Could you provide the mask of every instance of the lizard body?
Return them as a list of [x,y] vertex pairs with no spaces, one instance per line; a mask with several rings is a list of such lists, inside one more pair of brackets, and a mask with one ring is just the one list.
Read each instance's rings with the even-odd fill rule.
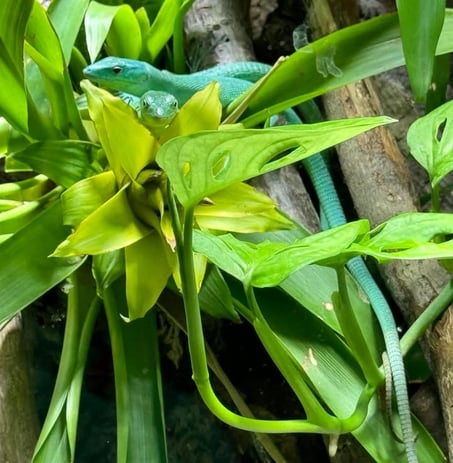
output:
[[[224,107],[246,90],[256,81],[271,69],[269,65],[252,62],[243,62],[218,65],[213,68],[191,74],[179,75],[157,69],[148,63],[127,59],[108,57],[90,65],[84,71],[85,76],[94,82],[108,89],[126,92],[139,96],[151,89],[172,93],[181,105],[191,97],[193,93],[202,89],[215,79],[220,85],[220,100]],[[348,262],[347,267],[367,296],[382,330],[391,371],[404,444],[409,463],[417,463],[414,435],[412,425],[405,373],[397,329],[391,310],[379,287],[375,282],[364,262],[359,256]],[[305,159],[304,165],[309,174],[319,199],[322,215],[329,227],[336,227],[347,222],[331,176],[322,156],[318,154]],[[294,110],[286,110],[285,115],[289,123],[302,123]]]

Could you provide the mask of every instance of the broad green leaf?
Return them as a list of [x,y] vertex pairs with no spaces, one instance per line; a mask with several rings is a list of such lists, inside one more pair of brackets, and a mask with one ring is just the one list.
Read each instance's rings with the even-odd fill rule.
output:
[[232,296],[230,290],[217,266],[208,266],[199,295],[200,305],[203,311],[217,318],[225,318],[237,322],[241,321],[237,311],[234,308]]
[[194,231],[194,250],[206,256],[218,266],[238,279],[257,287],[269,287],[278,285],[300,268],[313,263],[332,266],[341,265],[356,255],[366,255],[374,257],[380,261],[400,259],[453,258],[453,240],[439,243],[430,241],[438,235],[453,234],[453,218],[452,214],[432,213],[408,213],[394,217],[380,226],[369,235],[369,224],[367,220],[356,221],[303,238],[288,244],[266,241],[255,244],[243,242],[230,235],[214,236],[202,231]]
[[[283,352],[281,357],[273,356],[279,368],[285,371],[285,364],[290,362],[299,369],[298,375],[291,379],[293,384],[301,377],[306,376],[326,405],[336,416],[345,417],[349,415],[356,405],[365,384],[357,364],[350,351],[336,334],[321,321],[289,299],[282,296],[281,292],[269,290],[257,292],[259,305],[273,335],[272,337],[267,336],[258,328],[257,333],[270,353],[275,349]],[[365,421],[353,434],[356,438],[377,461],[386,461],[398,463],[406,463],[406,459],[402,445],[398,443],[388,425],[388,418],[376,395],[370,403]],[[415,432],[418,436],[416,444],[420,461],[439,463],[445,461],[442,453],[428,432],[414,419]],[[396,412],[393,418],[397,422]],[[344,391],[340,395],[337,391]]]
[[123,280],[119,280],[105,290],[104,302],[109,330],[114,366],[117,426],[117,463],[148,461],[159,463],[166,463],[165,432],[161,378],[157,341],[158,337],[155,319],[155,311],[151,311],[146,317],[126,324],[121,316],[127,309]]
[[[233,129],[225,131],[207,131],[173,139],[164,144],[158,153],[156,160],[167,174],[178,199],[185,207],[194,206],[205,197],[233,184],[238,183],[298,161],[370,129],[391,122],[391,118],[384,117],[332,121],[317,124],[294,126],[286,126],[263,129],[249,130]],[[293,150],[288,154],[281,156],[287,150]]]
[[[269,113],[276,113],[334,89],[402,65],[404,61],[397,15],[391,14],[377,17],[334,32],[298,50],[286,59],[250,99],[248,117],[242,121],[248,127],[266,119]],[[447,53],[453,50],[453,10],[447,9],[445,13],[445,20],[436,51],[436,55]],[[328,70],[335,69],[334,73]]]
[[80,29],[86,11],[91,0],[53,0],[48,9],[48,13],[59,38],[64,57],[65,63],[69,64],[73,47]]
[[413,246],[424,242],[428,242],[439,236],[450,235],[453,233],[453,215],[448,213],[404,213],[391,218],[370,232],[370,235],[364,240],[367,247],[385,251],[391,251]]
[[181,4],[181,0],[164,0],[164,1],[146,36],[144,36],[144,46],[150,58],[150,61],[154,61],[172,36],[174,29],[174,23]]
[[34,171],[45,175],[51,179],[57,184],[67,188],[71,186],[75,183],[86,178],[97,174],[101,172],[102,168],[99,163],[98,146],[88,142],[72,140],[50,140],[41,142],[33,143],[23,150],[15,153],[7,157],[6,166],[7,168],[16,161],[22,162],[30,166]]
[[68,304],[66,320],[65,334],[57,378],[52,397],[42,429],[33,456],[33,463],[43,463],[53,460],[64,462],[74,461],[75,448],[80,398],[83,376],[92,333],[100,306],[100,301],[94,293],[88,268],[87,266],[71,276],[69,283]]
[[164,402],[161,379],[159,348],[158,341],[159,335],[156,323],[156,311],[154,310],[143,319],[121,324],[127,362],[128,387],[127,391],[130,397],[128,411],[130,427],[127,462],[144,462],[167,463],[166,434],[164,411]]
[[96,87],[88,81],[83,81],[81,85],[87,96],[90,115],[95,123],[100,141],[104,149],[110,165],[120,186],[124,181],[126,173],[130,179],[136,179],[141,171],[153,162],[158,148],[158,143],[152,135],[138,120],[135,111],[118,98],[103,90]]
[[176,73],[184,73],[186,69],[185,45],[184,28],[184,19],[187,12],[193,4],[194,0],[179,0],[180,7],[177,14],[174,18],[174,22],[172,42],[174,71]]
[[[41,119],[41,123],[47,125],[51,123],[63,134],[69,135],[74,129],[80,138],[87,138],[74,100],[73,91],[59,39],[45,10],[39,3],[35,1],[27,26],[25,36],[25,50],[35,63],[27,63],[26,85],[34,100],[38,114],[34,115],[34,119]],[[33,135],[38,139],[45,139],[45,134],[40,133],[37,136],[34,132],[39,132],[39,127],[35,127]],[[50,104],[51,112],[51,119],[47,111],[47,99]],[[39,74],[34,68],[33,64],[39,67]],[[57,137],[56,133],[53,138]]]
[[116,6],[105,5],[92,0],[85,15],[85,26],[87,46],[91,62],[95,61],[105,41],[107,40],[107,47],[112,55],[134,59],[138,58],[142,47],[141,32],[140,26],[135,14],[130,5],[125,4]]
[[194,230],[194,250],[203,254],[219,267],[242,281],[250,282],[255,287],[269,287],[276,286],[301,267],[328,259],[333,261],[337,259],[341,264],[341,254],[348,250],[352,243],[369,231],[369,223],[365,220],[353,222],[306,237],[289,244],[266,241],[255,244],[238,240],[231,235],[216,236]]
[[143,225],[135,216],[129,205],[127,190],[127,186],[125,186],[80,223],[75,232],[73,233],[57,247],[52,255],[55,257],[75,256],[87,254],[93,255],[113,251],[130,245],[148,235],[151,230]]
[[0,235],[6,235],[15,233],[24,227],[43,210],[44,207],[47,206],[47,201],[38,199],[36,200],[29,201],[22,203],[16,203],[16,207],[9,208],[0,213]]
[[12,127],[12,126],[4,117],[0,117],[0,159],[7,153],[22,149],[30,143],[22,134]]
[[379,261],[383,262],[394,259],[453,258],[453,240],[441,242],[436,242],[436,238],[442,238],[446,235],[450,237],[453,232],[453,215],[444,213],[408,213],[393,217],[371,232],[370,236],[350,249],[374,257]]
[[199,228],[243,233],[260,232],[275,229],[291,228],[294,224],[279,212],[274,201],[264,194],[256,190],[248,184],[240,183],[226,188],[212,195],[195,208],[195,217]]
[[429,175],[432,186],[436,187],[445,176],[453,170],[453,101],[450,101],[432,111],[426,115],[417,119],[409,128],[407,135],[407,140],[411,153],[418,162],[425,168]]
[[[252,286],[263,287],[276,286],[291,275],[296,270],[307,265],[318,262],[325,262],[342,265],[349,259],[348,255],[345,259],[342,254],[346,253],[349,247],[369,230],[369,224],[367,220],[359,220],[312,235],[295,242],[276,252],[266,252],[267,256],[253,264],[251,282]],[[263,255],[265,246],[263,243]]]
[[59,39],[45,10],[39,3],[35,2],[27,25],[25,39],[26,51],[38,65],[44,74],[53,80],[57,81],[62,78],[63,71],[65,67],[65,63]]
[[115,16],[121,8],[131,8],[125,5],[113,6],[101,4],[95,1],[91,1],[87,10],[84,21],[87,47],[91,62],[95,61],[105,41]]
[[138,59],[142,49],[142,38],[140,25],[134,12],[130,6],[124,3],[118,10],[114,18],[110,29],[106,39],[106,48],[109,55],[118,56],[133,59]]
[[423,0],[397,0],[396,2],[401,32],[401,38],[406,64],[413,93],[416,101],[423,101],[432,83],[435,54],[445,15],[445,0],[432,0],[428,3]]
[[135,13],[140,29],[141,33],[141,36],[144,37],[147,33],[149,29],[150,25],[150,20],[147,13],[146,9],[142,6],[136,10]]
[[265,259],[268,255],[286,248],[286,245],[282,243],[266,242],[255,244],[244,242],[235,238],[229,234],[218,236],[205,232],[194,230],[193,241],[193,246],[195,251],[206,256],[214,264],[240,281],[246,281],[255,262]]
[[24,79],[23,41],[26,25],[34,3],[33,0],[26,0],[19,2],[12,0],[3,0],[0,10],[0,88],[9,90],[3,91],[0,100],[0,115],[4,116],[14,127],[23,133],[28,133],[28,123],[27,98],[23,83]]
[[115,195],[117,191],[117,185],[113,174],[111,170],[95,176],[87,178],[76,183],[62,194],[63,218],[65,224],[76,227],[87,217]]
[[174,269],[176,262],[176,257],[167,244],[157,231],[153,231],[142,239],[137,241],[125,249],[126,291],[128,310],[128,319],[133,320],[143,317],[154,305],[165,286]]
[[[319,426],[327,431],[329,429],[333,432],[340,429],[345,430],[352,430],[359,426],[365,417],[372,393],[369,390],[365,403],[361,403],[359,410],[355,414],[356,404],[346,413],[341,418],[342,419],[349,417],[354,413],[355,417],[347,422],[340,422],[340,418],[330,413],[330,412],[324,404],[315,394],[316,382],[312,385],[309,378],[306,373],[309,368],[308,362],[321,367],[321,361],[319,364],[312,346],[306,357],[297,358],[293,358],[288,354],[287,350],[272,328],[271,329],[260,310],[253,324],[257,334],[273,361],[277,366],[289,384],[302,405],[308,421]],[[355,366],[355,362],[348,356],[350,362],[348,374]],[[325,358],[330,356],[326,349],[320,354]],[[360,375],[360,370],[356,370],[356,374]],[[331,357],[330,361],[335,361]]]
[[124,249],[111,252],[100,254],[93,256],[92,272],[96,282],[97,292],[99,297],[103,297],[104,290],[125,273],[124,254]]
[[0,40],[3,44],[8,52],[9,58],[12,64],[21,75],[23,72],[23,39],[27,22],[33,6],[34,0],[24,0],[19,2],[12,0],[3,0],[0,12]]
[[52,185],[46,176],[42,175],[38,175],[16,182],[12,182],[0,183],[0,198],[3,200],[22,201],[29,201],[34,200],[43,195],[51,189]]
[[69,275],[83,263],[83,259],[56,259],[49,256],[55,248],[69,233],[68,227],[63,226],[61,204],[57,201],[48,207],[28,225],[8,240],[0,245],[0,252],[2,256],[2,264],[0,268],[0,297],[2,301],[0,309],[0,324],[10,318],[60,282]]

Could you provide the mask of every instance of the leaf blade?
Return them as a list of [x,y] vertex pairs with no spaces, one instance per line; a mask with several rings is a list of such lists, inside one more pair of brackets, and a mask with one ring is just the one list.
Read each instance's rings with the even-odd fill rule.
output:
[[[233,129],[226,131],[207,131],[173,139],[164,144],[157,154],[156,161],[165,171],[169,177],[179,201],[186,207],[193,207],[205,197],[235,183],[241,182],[300,160],[372,128],[391,122],[391,118],[384,117],[343,120],[307,125],[295,125],[253,130]],[[295,149],[290,153],[281,157],[276,156],[290,149]]]

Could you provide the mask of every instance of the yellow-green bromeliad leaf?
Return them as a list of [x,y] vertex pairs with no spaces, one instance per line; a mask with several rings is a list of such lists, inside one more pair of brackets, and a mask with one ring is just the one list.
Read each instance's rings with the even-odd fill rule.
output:
[[150,308],[156,303],[159,296],[165,287],[176,265],[176,257],[166,242],[157,231],[153,231],[142,239],[129,246],[125,250],[126,276],[126,292],[128,304],[130,320],[143,317]]
[[112,171],[108,171],[91,177],[87,178],[76,183],[62,194],[63,216],[64,224],[76,227],[86,218],[97,209],[116,194],[117,190],[116,180]]
[[80,224],[75,232],[59,245],[52,256],[60,257],[75,256],[88,254],[94,255],[103,253],[126,247],[145,237],[151,232],[151,228],[145,226],[141,221],[137,219],[129,203],[126,185],[85,219]]
[[218,130],[222,115],[222,107],[220,101],[220,88],[218,82],[213,82],[204,89],[196,93],[182,106],[169,126],[163,133],[160,138],[161,145],[173,137],[192,134],[204,130]]
[[247,233],[260,232],[279,229],[287,229],[292,228],[293,223],[282,215],[276,208],[275,202],[267,196],[244,183],[240,183],[231,186],[211,195],[199,204],[195,209],[195,215],[197,223],[201,229],[207,229]]
[[159,145],[149,130],[140,123],[134,110],[118,98],[113,96],[108,92],[95,86],[87,81],[82,81],[81,86],[87,96],[88,106],[91,119],[94,121],[99,139],[103,147],[110,165],[120,186],[132,179],[136,179],[140,172],[154,161]]

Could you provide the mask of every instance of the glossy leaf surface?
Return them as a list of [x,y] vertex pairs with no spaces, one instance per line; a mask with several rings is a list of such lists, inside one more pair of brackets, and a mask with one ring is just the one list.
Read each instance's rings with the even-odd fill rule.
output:
[[432,111],[426,115],[417,119],[410,127],[407,134],[407,140],[411,153],[418,162],[425,168],[429,175],[432,186],[436,187],[445,176],[453,170],[453,102],[450,101]]
[[60,202],[56,202],[41,213],[37,218],[7,241],[0,245],[0,252],[2,256],[2,264],[0,268],[0,294],[2,302],[0,310],[0,323],[10,318],[57,284],[77,269],[83,262],[84,258],[68,259],[56,259],[49,256],[58,244],[65,239],[69,232],[68,228],[62,225],[62,214]]
[[[383,117],[342,120],[308,125],[288,126],[256,130],[231,129],[226,131],[202,132],[187,136],[173,139],[163,145],[157,156],[157,162],[166,172],[180,202],[186,207],[194,206],[205,197],[235,183],[246,180],[301,160],[324,149],[372,128],[391,122],[393,120]],[[289,154],[281,156],[281,154],[293,149]]]
[[443,24],[445,12],[445,0],[432,0],[428,3],[422,0],[396,0],[401,34],[401,39],[410,82],[414,96],[417,101],[423,101],[432,83],[435,55],[436,49]]

